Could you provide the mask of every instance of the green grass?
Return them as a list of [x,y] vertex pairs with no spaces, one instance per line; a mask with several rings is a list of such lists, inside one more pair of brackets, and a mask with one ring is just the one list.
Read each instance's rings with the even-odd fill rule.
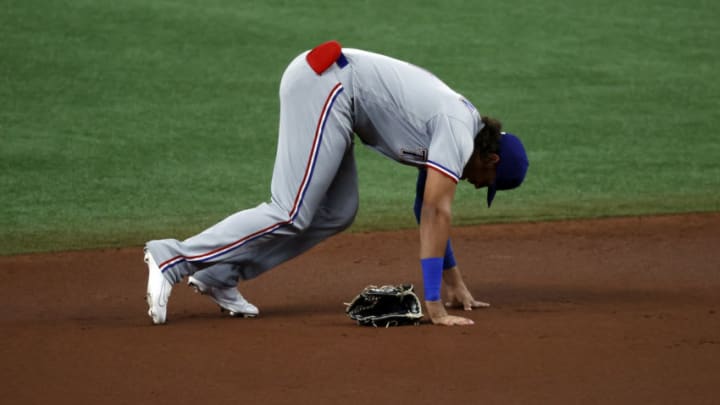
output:
[[[189,236],[236,211],[268,200],[278,116],[277,87],[286,64],[299,52],[332,37],[349,46],[386,53],[426,67],[470,98],[482,113],[502,118],[507,129],[523,136],[532,165],[525,186],[498,196],[492,210],[484,209],[484,196],[467,185],[459,188],[454,216],[457,224],[720,210],[720,143],[717,132],[720,121],[720,50],[720,3],[701,0],[681,2],[662,0],[576,2],[569,0],[517,1],[369,1],[363,2],[186,0],[4,1],[0,23],[0,254],[141,244],[149,238]],[[361,187],[361,208],[354,230],[412,226],[414,170],[383,159],[367,149],[357,148]]]

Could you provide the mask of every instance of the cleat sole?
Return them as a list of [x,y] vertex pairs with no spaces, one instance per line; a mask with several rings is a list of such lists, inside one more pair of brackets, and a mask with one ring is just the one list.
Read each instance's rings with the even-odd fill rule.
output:
[[231,317],[242,318],[256,318],[257,316],[257,314],[239,313],[233,312],[229,312],[229,314]]

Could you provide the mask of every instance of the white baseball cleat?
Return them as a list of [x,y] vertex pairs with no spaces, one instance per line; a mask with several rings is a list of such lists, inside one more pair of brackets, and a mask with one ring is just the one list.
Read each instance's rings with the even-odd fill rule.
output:
[[154,324],[164,324],[166,320],[168,300],[172,289],[172,284],[166,280],[157,264],[149,251],[145,251],[144,259],[148,267],[148,281],[146,298],[149,309],[147,314],[151,317]]
[[198,293],[209,296],[214,302],[218,304],[223,312],[228,311],[230,316],[250,318],[256,317],[259,313],[258,308],[249,302],[241,295],[237,289],[233,287],[227,288],[222,288],[212,287],[195,278],[190,276],[188,280],[188,285],[194,289]]

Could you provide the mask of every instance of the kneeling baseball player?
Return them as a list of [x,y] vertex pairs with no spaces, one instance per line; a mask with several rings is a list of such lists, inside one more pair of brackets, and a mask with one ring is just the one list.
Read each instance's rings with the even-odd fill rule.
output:
[[297,56],[285,70],[280,85],[280,118],[278,144],[272,180],[270,201],[232,215],[206,230],[183,241],[169,239],[148,241],[145,248],[145,259],[149,270],[147,290],[148,313],[154,324],[165,324],[169,296],[174,285],[188,276],[188,284],[209,297],[233,316],[255,316],[260,312],[239,293],[236,286],[240,280],[248,280],[308,250],[323,240],[344,230],[353,222],[358,206],[358,183],[353,150],[355,133],[363,144],[400,163],[419,168],[415,211],[420,227],[420,266],[423,276],[423,292],[426,312],[434,325],[471,325],[472,319],[448,314],[440,299],[441,283],[445,283],[450,304],[469,310],[488,305],[474,299],[467,288],[455,260],[450,242],[451,210],[457,183],[465,179],[477,188],[488,187],[487,204],[491,204],[497,191],[518,187],[524,179],[529,164],[523,145],[515,135],[502,132],[498,121],[481,115],[469,101],[426,70],[387,56],[355,49],[342,48],[338,42],[330,41]]

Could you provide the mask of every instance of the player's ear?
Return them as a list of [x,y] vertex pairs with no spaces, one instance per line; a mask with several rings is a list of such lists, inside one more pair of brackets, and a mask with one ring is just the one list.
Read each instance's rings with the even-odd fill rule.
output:
[[499,155],[495,153],[490,153],[484,160],[486,164],[490,167],[497,165],[499,163],[500,159]]

